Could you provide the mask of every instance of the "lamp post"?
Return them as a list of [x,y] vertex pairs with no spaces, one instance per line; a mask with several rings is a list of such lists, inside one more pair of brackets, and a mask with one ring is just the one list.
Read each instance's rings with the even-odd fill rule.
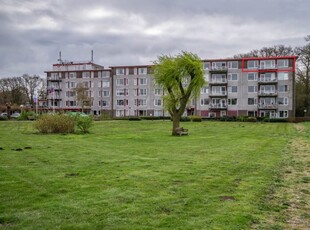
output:
[[306,117],[307,111],[307,109],[304,109],[304,117]]

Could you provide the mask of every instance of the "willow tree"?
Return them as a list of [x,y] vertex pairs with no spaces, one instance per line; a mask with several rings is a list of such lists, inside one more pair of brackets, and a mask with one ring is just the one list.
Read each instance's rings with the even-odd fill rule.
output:
[[159,56],[157,61],[154,62],[154,76],[156,84],[162,87],[165,91],[165,95],[163,98],[164,102],[164,106],[171,116],[173,121],[172,135],[177,135],[177,130],[180,126],[180,119],[186,108],[187,104],[189,100],[198,97],[201,89],[205,83],[204,76],[204,72],[201,60],[197,55],[192,53],[183,51],[183,52],[175,56],[165,55]]

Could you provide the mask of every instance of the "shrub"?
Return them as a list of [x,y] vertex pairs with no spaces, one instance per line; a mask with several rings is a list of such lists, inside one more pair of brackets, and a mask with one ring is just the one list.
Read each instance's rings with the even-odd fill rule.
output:
[[82,117],[77,117],[76,122],[76,124],[79,130],[83,133],[89,133],[89,130],[93,124],[93,119],[91,117],[87,116],[80,116]]
[[246,121],[249,122],[257,122],[257,118],[255,117],[248,117]]
[[17,119],[18,120],[28,120],[28,117],[35,117],[36,115],[34,112],[30,111],[22,111],[20,115]]
[[180,120],[182,122],[188,122],[192,120],[188,117],[181,117]]
[[266,118],[265,117],[264,122],[287,122],[287,119],[279,118]]
[[6,117],[0,116],[0,121],[8,120],[8,118]]
[[48,133],[74,133],[75,129],[75,122],[74,118],[71,117],[63,114],[45,114],[40,117],[34,123],[34,128],[38,130],[41,133],[47,134]]
[[236,121],[236,117],[234,116],[222,116],[220,119],[220,121]]
[[139,117],[131,116],[133,117],[129,117],[128,120],[131,121],[141,121],[141,118]]
[[235,119],[238,121],[243,122],[247,120],[248,116],[239,116]]
[[190,117],[192,122],[202,122],[202,118],[199,116],[192,116]]

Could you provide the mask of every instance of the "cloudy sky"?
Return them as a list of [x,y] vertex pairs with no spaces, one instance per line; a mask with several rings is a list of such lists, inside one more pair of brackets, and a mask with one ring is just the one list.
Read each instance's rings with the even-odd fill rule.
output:
[[57,62],[60,50],[63,59],[73,61],[89,61],[91,57],[91,50],[94,50],[94,62],[108,67],[112,65],[125,65],[150,64],[161,54],[176,54],[183,50],[190,51],[196,53],[202,58],[223,58],[267,46],[282,44],[293,47],[305,44],[304,37],[310,33],[310,0],[304,0],[86,0],[0,0],[0,77],[6,77],[19,76],[25,73],[44,76],[44,71],[52,69],[52,64]]

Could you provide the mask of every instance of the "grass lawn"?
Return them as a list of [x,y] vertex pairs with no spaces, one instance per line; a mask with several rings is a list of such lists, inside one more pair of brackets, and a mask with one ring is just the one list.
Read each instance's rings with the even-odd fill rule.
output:
[[172,123],[168,121],[112,121],[96,122],[89,135],[72,134],[68,135],[40,135],[35,133],[30,122],[0,122],[0,178],[0,229],[247,229],[254,227],[279,226],[274,220],[268,220],[271,212],[279,212],[285,208],[281,206],[279,211],[272,209],[280,205],[269,203],[268,196],[274,194],[279,184],[285,184],[283,167],[293,160],[290,147],[294,139],[302,137],[305,141],[309,135],[309,125],[304,125],[302,133],[295,129],[295,124],[277,123],[254,123],[222,122],[182,123],[184,127],[189,129],[190,136],[174,137],[170,135]]

